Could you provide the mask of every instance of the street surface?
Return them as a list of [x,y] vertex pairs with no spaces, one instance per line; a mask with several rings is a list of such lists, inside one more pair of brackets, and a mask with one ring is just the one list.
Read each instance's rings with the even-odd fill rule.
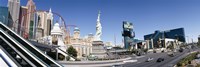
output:
[[[62,61],[58,62],[65,66],[82,67],[80,66],[89,67],[110,67],[114,65],[122,65],[124,67],[173,67],[178,61],[186,56],[190,53],[196,51],[200,50],[197,48],[194,49],[184,49],[184,51],[182,52],[175,52],[175,56],[171,57],[167,55],[168,53],[169,52],[159,53],[149,53],[145,55],[140,56],[136,56],[125,59],[117,60],[100,61],[85,61],[83,62],[84,61],[74,62],[60,62]],[[150,57],[155,59],[149,62],[146,62],[147,58],[149,58]],[[159,58],[164,58],[164,61],[160,62],[157,62],[158,57]],[[135,61],[133,62],[130,61]]]
[[[176,52],[174,57],[172,57],[168,56],[166,52],[164,53],[154,53],[145,55],[145,57],[136,59],[138,60],[138,62],[130,63],[126,63],[122,65],[125,67],[173,67],[173,65],[175,65],[178,61],[186,56],[188,56],[186,55],[190,52],[188,51],[193,51],[195,50],[191,50],[185,49],[182,53],[178,52]],[[150,57],[154,58],[154,60],[149,62],[146,62],[146,61],[148,57]],[[156,62],[158,58],[164,58],[164,61],[160,62]]]

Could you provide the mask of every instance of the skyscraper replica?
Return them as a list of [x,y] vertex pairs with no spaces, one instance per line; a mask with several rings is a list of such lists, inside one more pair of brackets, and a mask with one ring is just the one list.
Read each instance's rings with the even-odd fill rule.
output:
[[31,39],[35,38],[34,37],[34,35],[35,31],[34,31],[36,23],[35,22],[35,12],[36,8],[35,4],[32,0],[28,0],[28,2],[26,6],[28,9],[27,8],[27,13],[30,13],[28,14],[27,15],[27,21],[26,32],[28,33],[28,37]]
[[47,12],[37,12],[37,17],[38,15],[37,19],[37,23],[38,21],[37,26],[36,39],[39,39],[37,40],[41,39],[43,39],[41,38],[48,35],[43,32],[46,32],[47,22]]
[[50,35],[51,30],[53,25],[53,14],[51,10],[51,9],[50,7],[49,13],[47,15],[47,27],[45,33],[47,36]]
[[13,30],[14,28],[14,31],[17,31],[18,25],[18,21],[16,21],[19,17],[20,4],[20,0],[8,0],[8,9],[11,17],[10,17],[9,21],[9,25],[7,26],[12,27]]
[[37,12],[37,21],[36,30],[37,28],[36,33],[36,39],[42,39],[44,37],[50,36],[51,32],[50,31],[52,30],[53,24],[53,14],[51,10],[51,9],[50,7],[49,12],[44,12],[46,11],[42,12]]
[[27,19],[27,15],[24,14],[27,14],[27,9],[29,9],[25,6],[21,6],[20,8],[19,19],[19,25],[21,26],[18,27],[18,31],[21,36],[25,38],[27,38],[27,37],[26,34],[27,36],[26,27],[28,26]]

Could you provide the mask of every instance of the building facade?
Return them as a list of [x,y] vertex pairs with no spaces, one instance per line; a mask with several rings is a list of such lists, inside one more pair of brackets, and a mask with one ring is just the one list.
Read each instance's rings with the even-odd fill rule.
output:
[[82,58],[88,56],[89,56],[92,51],[92,42],[94,39],[94,38],[93,34],[89,34],[86,36],[82,38],[80,36],[80,29],[76,27],[75,26],[74,32],[72,37],[70,37],[70,44],[65,44],[68,46],[66,47],[72,46],[76,49],[78,53],[77,56],[78,58]]
[[36,29],[37,27],[36,34],[36,38],[41,38],[47,36],[48,36],[52,33],[50,31],[52,30],[53,24],[53,13],[51,11],[51,7],[49,11],[50,12],[37,12],[37,22]]
[[53,24],[53,14],[51,10],[51,7],[48,14],[47,12],[47,21],[46,26],[47,24],[46,29],[46,31],[44,32],[46,35],[46,36],[50,35],[51,32],[50,32],[52,28]]
[[0,7],[0,22],[1,22],[8,26],[8,15],[9,17],[8,7]]
[[20,8],[19,19],[19,23],[18,30],[19,34],[25,38],[27,38],[28,32],[26,32],[28,26],[27,19],[27,14],[26,16],[27,12],[27,9],[29,9],[25,6],[21,6]]
[[185,42],[185,37],[184,28],[178,28],[176,29],[168,30],[164,31],[160,31],[158,30],[153,33],[154,34],[149,34],[144,36],[144,41],[145,39],[148,43],[149,47],[149,49],[158,48],[165,48],[169,45],[166,45],[166,41],[170,40],[168,41],[172,41],[176,42],[174,41],[178,42],[177,41],[181,42]]
[[45,12],[37,12],[37,17],[38,15],[37,20],[37,24],[38,22],[37,27],[36,38],[39,39],[42,37],[46,36],[44,33],[44,31],[46,31],[45,27],[47,27],[46,24],[47,26],[46,22],[47,24],[47,13]]
[[18,30],[18,26],[19,22],[17,21],[19,18],[20,4],[20,0],[8,0],[8,10],[11,17],[9,18],[13,20],[11,21],[9,21],[9,25],[7,26],[12,27],[12,30],[13,28],[15,32],[16,31]]
[[34,31],[36,22],[35,21],[35,12],[36,8],[35,4],[32,0],[28,0],[28,2],[26,6],[27,8],[27,27],[26,32],[28,32],[28,37],[29,39],[33,39],[34,38],[34,34],[35,32]]

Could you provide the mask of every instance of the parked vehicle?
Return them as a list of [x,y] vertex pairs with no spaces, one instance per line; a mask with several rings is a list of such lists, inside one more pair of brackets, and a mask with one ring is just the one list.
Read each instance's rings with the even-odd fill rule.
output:
[[157,62],[161,62],[164,61],[164,58],[159,58],[158,57]]

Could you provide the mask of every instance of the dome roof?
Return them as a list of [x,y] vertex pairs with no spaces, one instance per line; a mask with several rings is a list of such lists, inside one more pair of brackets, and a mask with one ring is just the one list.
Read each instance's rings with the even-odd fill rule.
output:
[[62,35],[62,32],[60,28],[58,23],[55,23],[52,30],[51,29],[51,34],[55,34]]
[[75,27],[75,29],[80,29],[77,27]]
[[76,28],[75,26],[74,31],[80,31],[80,30],[77,26]]
[[57,23],[55,23],[54,26],[59,27],[59,24]]

